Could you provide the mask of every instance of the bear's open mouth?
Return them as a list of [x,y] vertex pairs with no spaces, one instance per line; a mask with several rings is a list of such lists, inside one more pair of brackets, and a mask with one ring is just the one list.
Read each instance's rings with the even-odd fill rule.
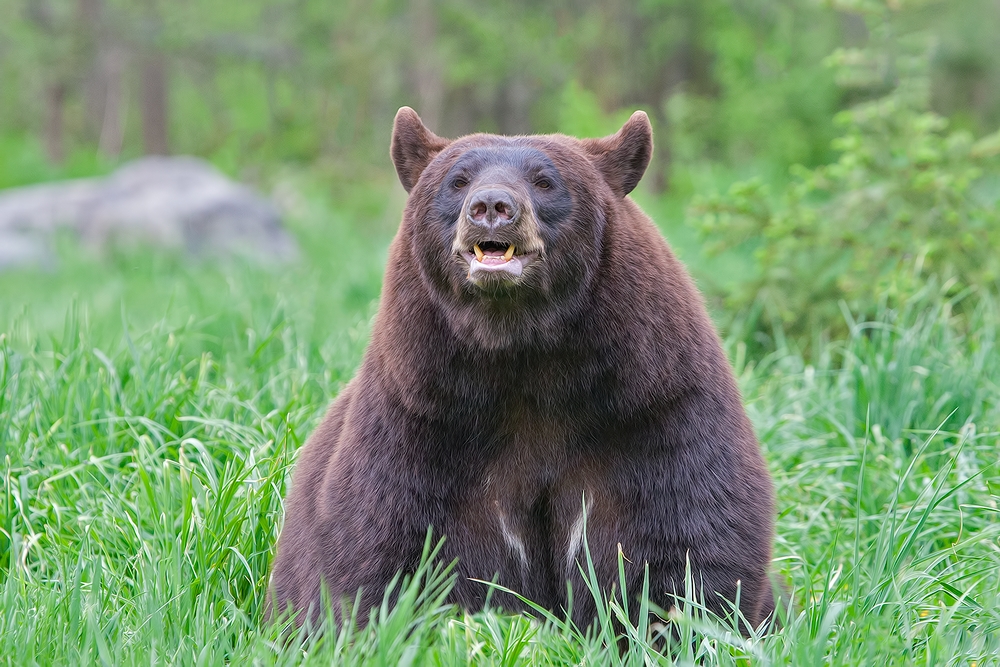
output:
[[474,244],[473,251],[477,261],[486,264],[500,264],[505,263],[511,260],[515,251],[515,245],[492,241],[485,241],[478,244]]
[[476,243],[467,251],[460,253],[469,265],[468,277],[474,282],[489,278],[507,279],[521,277],[525,267],[538,258],[538,252],[517,248],[515,244],[499,241],[487,241]]

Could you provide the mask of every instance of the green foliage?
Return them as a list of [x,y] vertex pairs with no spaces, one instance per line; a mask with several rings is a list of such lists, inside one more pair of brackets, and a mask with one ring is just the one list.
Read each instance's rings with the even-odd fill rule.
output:
[[114,165],[91,150],[77,149],[70,153],[63,164],[55,165],[48,160],[36,137],[22,134],[0,135],[0,188],[14,187],[49,181],[92,176],[109,172]]
[[927,69],[923,58],[903,55],[888,58],[885,48],[860,51],[839,51],[830,58],[842,79],[871,87],[887,78],[899,78],[889,93],[840,113],[836,119],[841,134],[833,145],[840,155],[834,163],[813,168],[793,167],[791,183],[775,195],[759,178],[734,184],[725,195],[698,199],[692,209],[712,251],[752,246],[759,274],[729,295],[730,306],[744,308],[758,300],[793,334],[842,325],[842,301],[854,312],[873,314],[882,296],[901,301],[918,291],[930,275],[959,289],[967,286],[993,288],[1000,277],[1000,259],[994,249],[1000,245],[1000,186],[999,132],[977,140],[967,131],[950,129],[948,120],[928,109]]
[[[842,40],[840,14],[812,0],[771,3],[724,0],[645,0],[639,3],[517,2],[498,5],[472,0],[400,0],[279,3],[249,0],[236,7],[227,2],[165,3],[113,0],[0,0],[0,79],[0,135],[35,135],[64,146],[67,155],[80,148],[115,159],[143,152],[142,65],[152,53],[163,57],[167,65],[167,127],[172,151],[207,156],[234,173],[258,163],[293,162],[313,164],[349,154],[354,161],[383,154],[392,113],[405,102],[427,112],[443,134],[458,134],[478,129],[520,132],[555,130],[563,117],[564,90],[574,82],[594,96],[604,114],[644,107],[662,128],[660,160],[674,154],[684,162],[753,160],[815,163],[827,156],[831,116],[841,105],[838,91],[819,63]],[[962,57],[992,72],[987,50]]]
[[753,2],[707,8],[697,36],[701,49],[713,56],[710,81],[684,83],[667,99],[665,113],[670,125],[671,149],[685,168],[709,161],[726,164],[765,163],[789,164],[794,163],[817,164],[828,157],[833,128],[829,120],[841,104],[841,93],[830,72],[823,69],[822,61],[842,40],[834,13],[814,2]]
[[577,81],[571,81],[565,87],[560,98],[559,105],[560,112],[556,130],[561,133],[578,137],[600,137],[615,133],[630,117],[631,111],[622,111],[612,114],[604,112],[596,95],[582,87]]
[[840,76],[821,65],[834,48],[861,48],[879,30],[866,28],[858,13],[881,7],[886,21],[932,32],[939,46],[932,59],[932,107],[978,135],[1000,121],[1000,65],[993,39],[1000,17],[992,0],[904,2],[689,0],[510,2],[499,5],[472,0],[295,1],[248,0],[237,7],[220,0],[174,3],[121,0],[0,0],[0,147],[33,141],[38,158],[47,153],[48,170],[23,169],[0,154],[0,187],[61,175],[97,173],[145,151],[144,63],[155,54],[166,66],[165,110],[170,152],[205,156],[229,173],[253,176],[294,164],[322,169],[332,181],[348,165],[383,166],[393,113],[402,103],[416,107],[443,136],[481,130],[517,133],[605,127],[583,117],[615,119],[641,107],[653,118],[658,146],[645,188],[687,198],[707,180],[728,182],[750,172],[783,178],[789,164],[815,165],[830,161],[835,112],[885,86],[882,78]]

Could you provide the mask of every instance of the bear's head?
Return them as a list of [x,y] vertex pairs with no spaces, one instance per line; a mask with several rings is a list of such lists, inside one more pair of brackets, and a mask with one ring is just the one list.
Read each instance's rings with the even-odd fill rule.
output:
[[651,128],[646,114],[638,110],[615,135],[599,139],[577,139],[562,135],[515,136],[476,134],[453,140],[442,139],[427,129],[413,109],[402,107],[395,117],[391,153],[400,181],[409,194],[401,230],[408,256],[389,259],[416,263],[421,280],[457,335],[490,350],[551,343],[564,333],[565,326],[587,306],[588,296],[601,265],[608,225],[613,223],[622,199],[639,183],[652,154]]

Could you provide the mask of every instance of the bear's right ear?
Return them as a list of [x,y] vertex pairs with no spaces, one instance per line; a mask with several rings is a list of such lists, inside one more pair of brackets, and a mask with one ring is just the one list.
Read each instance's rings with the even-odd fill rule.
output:
[[395,117],[390,153],[399,179],[408,194],[414,186],[421,174],[433,158],[451,142],[437,136],[426,128],[417,114],[412,108],[405,106],[399,109]]

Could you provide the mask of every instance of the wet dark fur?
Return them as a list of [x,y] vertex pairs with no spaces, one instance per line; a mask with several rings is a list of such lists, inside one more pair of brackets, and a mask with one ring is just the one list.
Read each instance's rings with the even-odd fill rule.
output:
[[[648,120],[638,112],[616,136],[584,141],[559,135],[511,138],[477,134],[450,142],[428,132],[411,109],[398,114],[391,154],[409,198],[398,235],[391,246],[381,305],[362,366],[299,455],[274,564],[270,594],[274,609],[318,610],[322,580],[336,600],[361,590],[362,611],[379,602],[391,577],[416,567],[428,527],[446,538],[441,558],[457,560],[458,580],[450,599],[472,610],[482,606],[489,588],[470,579],[492,579],[555,611],[565,607],[567,576],[575,592],[572,618],[583,626],[595,617],[595,607],[568,552],[583,498],[588,506],[587,535],[598,578],[608,589],[617,582],[618,545],[625,555],[629,591],[640,592],[644,562],[649,564],[651,600],[669,609],[674,591],[683,591],[686,560],[709,607],[724,615],[740,584],[741,611],[754,626],[766,618],[774,604],[768,577],[774,514],[771,483],[727,361],[697,290],[652,223],[627,196],[643,174],[652,149]],[[498,169],[532,208],[546,255],[517,285],[480,288],[468,283],[465,266],[452,251],[463,195],[455,185],[456,165],[473,177],[487,167]],[[544,192],[529,182],[541,169],[552,182]],[[503,525],[522,542],[527,565],[505,534]],[[502,596],[493,600],[512,610],[521,607],[515,599]]]

